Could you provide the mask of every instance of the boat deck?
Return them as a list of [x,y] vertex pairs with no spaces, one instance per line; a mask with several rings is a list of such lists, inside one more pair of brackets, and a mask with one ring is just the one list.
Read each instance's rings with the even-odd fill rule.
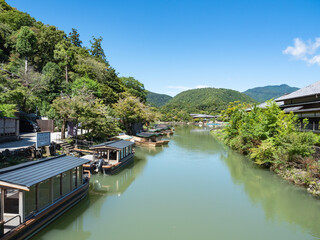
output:
[[[9,222],[5,224],[4,228],[4,232],[5,234],[10,231],[16,227],[20,225],[20,221],[19,214],[4,214],[4,220],[5,222],[9,221]],[[10,220],[11,219],[13,220]]]

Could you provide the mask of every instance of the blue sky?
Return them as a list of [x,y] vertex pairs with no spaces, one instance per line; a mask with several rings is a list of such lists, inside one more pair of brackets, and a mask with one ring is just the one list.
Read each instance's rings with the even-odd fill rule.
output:
[[320,48],[319,30],[320,16],[320,0],[284,0],[280,1],[270,0],[266,1],[248,0],[223,0],[219,1],[199,0],[195,1],[185,0],[118,0],[114,1],[102,0],[89,1],[77,0],[56,0],[52,1],[34,0],[6,0],[10,5],[22,11],[27,12],[37,19],[47,24],[54,25],[68,33],[72,27],[77,29],[85,46],[90,46],[89,41],[92,36],[103,37],[103,47],[110,63],[118,72],[120,76],[132,76],[144,83],[146,90],[173,95],[187,89],[207,86],[211,87],[228,88],[240,91],[259,86],[274,85],[285,83],[292,86],[302,87],[320,80],[320,55],[318,55]]

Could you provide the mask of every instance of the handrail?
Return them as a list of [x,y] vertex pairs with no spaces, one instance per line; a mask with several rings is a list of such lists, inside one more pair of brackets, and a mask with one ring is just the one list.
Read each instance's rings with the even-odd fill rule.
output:
[[11,221],[17,217],[19,217],[19,225],[22,223],[21,218],[21,216],[19,215],[17,215],[13,217],[5,222],[3,223],[6,224]]

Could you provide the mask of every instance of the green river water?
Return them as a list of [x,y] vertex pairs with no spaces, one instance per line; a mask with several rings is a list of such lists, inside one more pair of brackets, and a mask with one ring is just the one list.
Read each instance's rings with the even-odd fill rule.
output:
[[230,150],[210,135],[208,130],[196,127],[178,127],[168,146],[163,148],[148,148],[136,147],[135,165],[114,176],[93,175],[91,179],[91,185],[88,197],[36,235],[33,239],[69,239],[150,240],[223,239],[251,240],[266,239],[288,239],[293,240],[320,239],[320,201],[313,198],[302,189],[282,180],[272,172],[259,168],[251,163],[244,157]]

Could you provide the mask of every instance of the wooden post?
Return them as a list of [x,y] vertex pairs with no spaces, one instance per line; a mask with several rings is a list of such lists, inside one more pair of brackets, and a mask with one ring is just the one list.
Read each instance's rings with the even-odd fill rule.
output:
[[315,121],[313,121],[313,131],[317,130],[315,128]]
[[50,190],[49,194],[50,194],[49,198],[51,203],[53,203],[53,178],[50,178],[49,181]]
[[24,195],[24,191],[19,191],[19,214],[21,218],[21,221],[24,222],[25,218],[25,210],[24,212],[25,206]]
[[71,169],[70,171],[69,169],[70,179],[69,177],[70,183],[70,193],[73,189],[73,185],[72,182],[73,178],[72,177],[73,169]]
[[1,206],[1,211],[0,216],[1,214],[0,218],[1,222],[4,221],[4,205],[5,193],[5,189],[3,188],[1,188],[1,204],[0,208]]
[[117,154],[116,160],[119,161],[119,151],[117,151],[117,153],[116,156]]
[[109,162],[110,158],[110,150],[107,150],[107,159]]
[[38,212],[39,208],[39,184],[36,184],[36,209]]
[[1,239],[4,235],[4,205],[5,189],[3,188],[1,188],[1,198],[0,205],[1,203],[0,210],[0,237]]

